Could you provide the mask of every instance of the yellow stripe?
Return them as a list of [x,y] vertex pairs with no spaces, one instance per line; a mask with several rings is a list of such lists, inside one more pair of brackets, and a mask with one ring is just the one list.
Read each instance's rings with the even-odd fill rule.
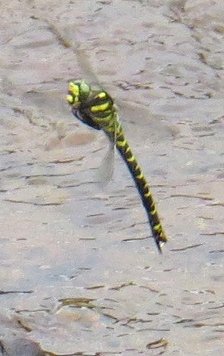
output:
[[91,108],[91,112],[95,113],[104,111],[108,109],[110,105],[110,102],[106,102],[106,103],[100,105],[92,106]]
[[162,230],[161,228],[161,224],[160,223],[158,224],[154,226],[153,225],[153,230],[157,231],[158,232]]
[[109,126],[105,128],[106,131],[111,133],[114,132],[114,128]]
[[151,192],[149,191],[143,195],[147,198],[151,196]]
[[156,208],[154,208],[154,209],[150,211],[151,216],[152,215],[155,215],[157,212]]
[[102,99],[106,97],[106,93],[105,92],[101,92],[96,96]]
[[144,178],[143,174],[141,173],[135,177],[138,179],[140,179]]
[[128,146],[125,152],[126,153],[130,152],[131,150],[129,146]]
[[124,147],[127,143],[127,141],[125,140],[123,141],[117,141],[117,145],[120,147]]
[[127,159],[128,162],[134,162],[135,160],[135,158],[133,154],[132,157],[128,158]]
[[105,124],[109,126],[109,127],[113,127],[114,130],[114,126],[115,125],[111,124],[112,115],[110,114],[106,115],[108,116],[103,117],[99,117],[95,116],[94,119],[94,121],[98,123],[99,125],[101,124]]

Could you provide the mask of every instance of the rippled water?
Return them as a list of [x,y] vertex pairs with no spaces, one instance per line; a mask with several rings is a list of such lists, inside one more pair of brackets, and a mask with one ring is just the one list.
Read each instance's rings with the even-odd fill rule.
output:
[[[23,355],[136,355],[141,354],[222,355],[224,330],[223,277],[224,198],[223,149],[224,118],[223,113],[223,50],[224,18],[221,1],[196,0],[192,1],[137,1],[28,1],[20,2],[12,0],[8,5],[1,5],[0,58],[0,190],[1,206],[0,215],[1,237],[0,301],[1,305],[0,354]],[[101,82],[119,101],[120,115],[132,147],[151,184],[166,231],[170,238],[162,256],[158,256],[139,198],[123,162],[117,156],[113,181],[101,191],[95,183],[95,171],[106,151],[107,141],[102,134],[81,125],[71,115],[65,101],[68,80],[85,76],[76,55],[76,38],[80,42]]]

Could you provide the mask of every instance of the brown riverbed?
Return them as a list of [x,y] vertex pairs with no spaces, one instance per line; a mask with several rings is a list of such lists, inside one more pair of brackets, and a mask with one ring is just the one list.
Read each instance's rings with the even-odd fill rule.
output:
[[[224,277],[223,272],[224,250],[224,144],[224,83],[223,79],[224,17],[222,1],[197,0],[169,1],[156,0],[72,1],[12,0],[7,4],[1,1],[0,44],[0,232],[0,309],[0,355],[42,355],[35,343],[25,350],[24,340],[37,343],[45,355],[160,355],[223,355],[224,325]],[[115,99],[119,98],[120,114],[129,141],[152,187],[169,241],[164,247],[162,256],[158,255],[140,200],[127,170],[120,158],[116,156],[113,180],[101,190],[95,182],[95,173],[107,149],[107,142],[103,134],[85,127],[73,117],[65,100],[68,79],[86,77],[76,55],[77,39],[81,45],[96,74]]]

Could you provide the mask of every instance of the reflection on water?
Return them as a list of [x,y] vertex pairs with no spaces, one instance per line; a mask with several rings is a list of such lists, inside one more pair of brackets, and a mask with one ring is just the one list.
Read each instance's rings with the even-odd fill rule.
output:
[[[0,353],[14,356],[19,353],[26,355],[59,354],[100,355],[113,354],[120,355],[157,354],[209,355],[222,354],[223,324],[224,311],[223,296],[223,157],[223,12],[219,1],[172,1],[166,5],[158,1],[118,1],[54,2],[54,6],[48,2],[36,1],[29,5],[12,0],[2,11],[1,27],[0,82],[0,189],[1,205],[0,216],[1,302]],[[149,233],[146,218],[128,172],[117,156],[113,181],[101,191],[94,182],[94,173],[106,151],[107,142],[101,133],[94,132],[75,121],[64,101],[68,79],[83,77],[72,48],[65,44],[74,41],[73,31],[82,43],[97,74],[118,102],[128,138],[158,199],[159,209],[170,238],[162,256],[157,255]],[[49,22],[54,24],[65,39],[60,41],[50,27]]]

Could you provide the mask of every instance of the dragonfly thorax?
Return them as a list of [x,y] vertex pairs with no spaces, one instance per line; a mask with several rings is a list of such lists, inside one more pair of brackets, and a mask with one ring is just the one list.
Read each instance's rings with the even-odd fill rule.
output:
[[115,108],[113,100],[109,94],[105,91],[101,89],[97,88],[93,88],[83,80],[75,80],[69,82],[67,100],[70,105],[72,109],[73,114],[81,121],[86,124],[98,130],[103,129],[107,135],[108,134],[113,135],[114,127],[116,126],[114,121],[117,120],[116,108]]

